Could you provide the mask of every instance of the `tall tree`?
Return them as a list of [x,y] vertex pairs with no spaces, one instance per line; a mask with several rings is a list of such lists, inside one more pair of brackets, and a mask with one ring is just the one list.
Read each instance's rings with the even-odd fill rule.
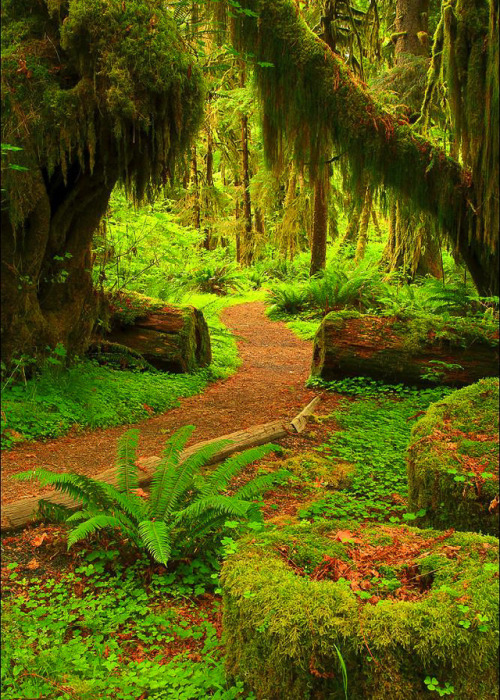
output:
[[5,0],[3,4],[2,101],[2,141],[20,147],[17,160],[27,171],[7,170],[4,179],[6,205],[2,212],[2,357],[6,362],[21,354],[37,355],[61,341],[70,352],[82,352],[86,347],[96,316],[98,303],[91,281],[90,245],[93,233],[105,211],[114,185],[119,179],[138,201],[172,173],[177,157],[186,150],[200,123],[203,93],[201,75],[177,33],[177,26],[161,0],[68,0]]

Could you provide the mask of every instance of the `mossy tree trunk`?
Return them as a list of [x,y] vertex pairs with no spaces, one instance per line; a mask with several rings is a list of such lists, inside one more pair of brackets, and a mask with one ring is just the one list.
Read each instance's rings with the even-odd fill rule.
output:
[[367,186],[364,199],[361,219],[360,220],[357,245],[356,249],[354,262],[358,263],[363,259],[368,239],[368,227],[372,210],[373,196],[373,189],[369,186]]
[[[348,154],[355,180],[364,172],[369,172],[373,181],[399,192],[414,208],[430,214],[460,252],[480,293],[484,295],[498,294],[498,248],[495,233],[488,231],[488,239],[484,234],[483,209],[476,205],[481,198],[468,170],[429,141],[418,135],[407,123],[401,123],[376,103],[367,90],[349,71],[340,57],[334,54],[307,26],[291,0],[241,0],[241,8],[251,10],[256,16],[239,13],[233,19],[233,41],[237,49],[251,51],[255,55],[257,84],[265,118],[263,125],[264,145],[269,158],[278,162],[281,156],[284,134],[294,150],[296,161],[308,164],[313,175],[329,144],[333,148],[340,148]],[[488,45],[488,27],[481,24],[476,30]],[[487,0],[474,0],[474,6],[488,14]],[[273,63],[273,70],[258,65],[263,62]]]
[[327,193],[327,186],[324,175],[320,175],[316,181],[314,187],[314,210],[311,243],[311,252],[310,277],[324,269],[326,261],[327,229],[328,216]]
[[99,303],[98,292],[93,289],[91,274],[91,243],[93,234],[106,210],[112,189],[119,175],[108,167],[106,180],[103,169],[97,162],[92,175],[84,171],[76,160],[69,168],[65,183],[60,167],[49,178],[44,170],[39,172],[33,192],[34,204],[23,225],[14,229],[7,210],[2,211],[2,270],[1,291],[2,313],[2,359],[8,364],[22,355],[41,357],[60,342],[70,354],[84,352],[96,319]]
[[[241,160],[241,173],[243,193],[244,244],[241,258],[241,262],[246,265],[251,265],[253,258],[252,214],[250,188],[249,149],[249,133],[248,116],[244,113],[241,117],[241,147],[242,151]],[[242,67],[240,77],[240,87],[245,87],[245,73]]]

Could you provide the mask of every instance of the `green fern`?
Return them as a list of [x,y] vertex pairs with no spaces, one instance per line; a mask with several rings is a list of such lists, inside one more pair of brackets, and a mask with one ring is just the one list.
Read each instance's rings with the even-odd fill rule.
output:
[[145,549],[153,559],[166,565],[174,550],[181,555],[202,539],[221,531],[227,518],[257,520],[260,516],[259,506],[251,500],[288,476],[287,472],[279,472],[258,477],[249,482],[232,496],[223,495],[233,478],[252,462],[280,448],[274,444],[256,447],[229,458],[204,478],[200,471],[229,440],[222,440],[204,445],[182,461],[182,452],[195,427],[185,426],[177,431],[167,442],[161,459],[153,476],[150,498],[141,498],[134,490],[138,484],[135,465],[138,436],[137,431],[129,431],[120,438],[118,445],[117,470],[118,487],[79,474],[69,473],[54,473],[42,468],[19,474],[18,478],[26,480],[37,479],[43,486],[50,485],[80,503],[83,508],[73,514],[68,508],[64,519],[71,529],[68,539],[68,548],[105,528],[119,530],[140,549]]
[[147,520],[139,523],[139,532],[143,542],[147,549],[155,560],[166,565],[170,557],[171,549],[171,543],[170,539],[171,535],[170,530],[164,522]]
[[117,476],[118,486],[120,490],[128,494],[134,489],[138,487],[138,479],[136,461],[136,455],[139,436],[139,431],[136,429],[131,429],[124,434],[119,440],[118,444],[117,465]]

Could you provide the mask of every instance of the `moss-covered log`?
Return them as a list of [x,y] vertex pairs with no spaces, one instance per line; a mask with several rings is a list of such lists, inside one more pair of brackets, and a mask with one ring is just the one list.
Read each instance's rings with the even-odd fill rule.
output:
[[92,289],[90,245],[93,233],[105,211],[113,185],[120,179],[135,198],[140,199],[171,174],[176,159],[183,153],[196,131],[202,114],[202,77],[178,34],[175,22],[162,0],[5,0],[2,5],[2,142],[22,150],[2,152],[2,359],[7,362],[20,355],[38,355],[61,341],[70,352],[82,352],[88,342],[98,310],[98,298]]
[[426,509],[425,522],[434,527],[453,527],[459,530],[476,531],[499,536],[498,482],[499,438],[498,400],[499,379],[485,379],[472,386],[460,390],[429,408],[425,416],[413,427],[408,454],[408,473],[410,510]]
[[[266,534],[265,538],[243,540],[236,554],[226,560],[222,573],[226,662],[229,674],[242,678],[261,700],[345,700],[424,700],[430,696],[424,679],[428,676],[437,678],[442,689],[448,682],[457,698],[498,699],[497,640],[498,596],[498,539],[469,533],[442,532],[397,526],[385,527],[339,522],[321,526],[306,524]],[[347,694],[343,682],[342,663],[347,674]]]
[[[417,135],[408,124],[394,118],[375,102],[364,85],[351,74],[340,56],[336,54],[308,28],[295,3],[290,0],[241,0],[242,12],[236,12],[233,21],[233,40],[237,48],[255,55],[257,83],[263,108],[263,130],[266,153],[272,162],[281,162],[284,138],[293,144],[295,156],[300,165],[308,162],[312,177],[326,160],[325,154],[339,150],[348,155],[355,181],[367,170],[374,181],[393,189],[419,210],[432,214],[460,252],[478,288],[483,295],[498,294],[498,231],[484,231],[485,208],[477,206],[482,199],[482,182],[476,187],[470,172],[429,141]],[[463,39],[473,41],[474,53],[481,44],[486,47],[498,40],[495,3],[484,0],[471,0],[471,12],[459,12],[461,18],[467,18],[471,26],[462,27]],[[481,61],[477,73],[492,105],[496,105],[492,119],[498,119],[498,92],[493,84],[484,87],[486,73],[497,71],[493,48],[491,59],[488,50],[476,58]],[[498,208],[498,197],[492,197],[487,208]],[[488,131],[489,138],[496,139],[498,128]],[[492,171],[498,189],[498,167]],[[484,135],[482,129],[474,136],[479,139]],[[488,214],[486,221],[499,220]],[[485,150],[491,153],[491,144]]]
[[323,320],[315,336],[311,374],[329,380],[360,376],[370,377],[392,383],[402,383],[422,386],[440,384],[461,387],[485,377],[498,375],[498,328],[495,323],[484,320],[480,322],[460,317],[444,319],[436,316],[381,317],[350,311],[339,311],[328,314]]
[[168,304],[161,300],[149,297],[135,292],[122,291],[105,296],[105,309],[99,325],[104,329],[94,340],[89,348],[89,354],[99,362],[118,364],[122,367],[152,368],[177,373],[192,372],[211,363],[211,346],[208,326],[201,311],[192,306],[183,306]]
[[[105,336],[104,341],[108,340],[131,349],[141,355],[149,364],[158,369],[175,373],[192,372],[199,368],[208,366],[211,361],[211,351],[208,327],[201,311],[192,306],[177,307],[170,305],[162,310],[155,311],[135,320],[134,324],[115,329]],[[101,348],[102,352],[109,352],[111,348],[105,344]]]

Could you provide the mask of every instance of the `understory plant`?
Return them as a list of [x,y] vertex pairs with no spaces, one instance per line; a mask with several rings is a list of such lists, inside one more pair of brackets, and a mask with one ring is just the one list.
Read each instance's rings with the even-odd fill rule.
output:
[[153,560],[166,565],[173,553],[181,556],[191,551],[204,540],[223,528],[226,519],[244,519],[253,521],[261,519],[260,507],[253,500],[272,485],[287,478],[287,472],[282,471],[256,477],[229,495],[224,493],[231,479],[250,463],[280,448],[271,444],[252,448],[229,458],[209,474],[203,476],[201,469],[228,440],[218,441],[202,447],[183,459],[182,452],[195,426],[183,426],[168,440],[153,476],[150,495],[139,488],[137,458],[136,454],[139,432],[135,429],[127,431],[118,441],[117,486],[76,473],[57,473],[44,469],[29,470],[16,476],[23,481],[35,479],[43,486],[51,486],[82,504],[82,509],[73,514],[68,508],[41,501],[41,514],[59,515],[71,528],[68,538],[68,548],[102,529],[117,529],[141,550],[146,550]]

